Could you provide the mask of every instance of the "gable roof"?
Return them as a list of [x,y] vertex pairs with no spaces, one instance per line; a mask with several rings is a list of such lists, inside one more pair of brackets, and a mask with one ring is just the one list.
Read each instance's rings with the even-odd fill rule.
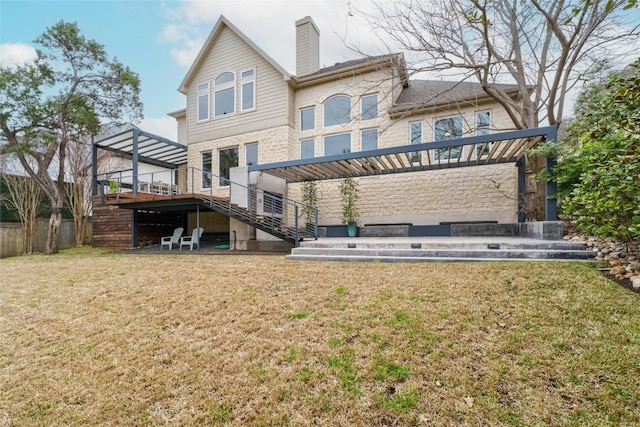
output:
[[[416,112],[425,109],[451,105],[451,104],[475,101],[479,99],[488,99],[489,95],[484,91],[480,83],[470,82],[441,81],[433,80],[410,80],[408,87],[405,87],[398,97],[394,106],[390,109],[389,114],[395,114],[415,110]],[[520,92],[518,85],[502,84],[497,84],[498,87],[507,93],[511,93],[515,95]]]
[[284,79],[290,79],[291,75],[280,65],[260,48],[250,39],[222,15],[221,15],[204,44],[178,88],[181,93],[186,94],[188,85],[206,58],[207,54],[210,50],[223,30],[227,28],[231,30],[261,56],[271,65],[282,74]]

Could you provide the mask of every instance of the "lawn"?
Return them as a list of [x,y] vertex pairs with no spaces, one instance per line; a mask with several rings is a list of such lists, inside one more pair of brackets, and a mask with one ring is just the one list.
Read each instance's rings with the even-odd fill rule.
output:
[[640,426],[640,295],[613,283],[585,264],[547,262],[412,264],[287,262],[279,255],[158,255],[116,254],[85,247],[51,256],[36,255],[0,260],[0,425],[231,425],[346,425],[593,426]]

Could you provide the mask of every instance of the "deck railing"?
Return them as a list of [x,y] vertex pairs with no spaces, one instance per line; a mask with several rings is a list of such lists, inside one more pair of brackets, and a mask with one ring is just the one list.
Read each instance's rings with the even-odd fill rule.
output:
[[263,189],[253,185],[245,185],[197,168],[190,167],[133,175],[131,170],[118,171],[99,175],[97,180],[100,194],[105,198],[112,197],[117,202],[132,201],[167,200],[191,196],[200,200],[212,209],[251,225],[272,235],[289,240],[296,244],[304,237],[318,238],[318,209],[314,209],[314,218],[311,223],[301,215],[305,210],[300,202],[291,200],[276,192]]

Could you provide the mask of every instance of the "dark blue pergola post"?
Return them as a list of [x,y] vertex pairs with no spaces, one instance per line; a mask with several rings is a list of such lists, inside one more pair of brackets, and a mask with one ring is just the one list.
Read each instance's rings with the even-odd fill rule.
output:
[[134,197],[137,193],[138,187],[138,169],[139,157],[138,148],[139,130],[134,127],[132,137],[132,188],[133,193]]
[[97,196],[97,185],[98,163],[98,158],[97,154],[98,148],[93,135],[91,136],[92,152],[92,196]]
[[524,206],[526,194],[526,158],[524,157],[517,162],[518,173],[517,171],[518,187],[517,191],[518,221],[520,223],[526,221],[526,216],[524,210]]
[[[558,221],[557,212],[557,181],[550,180],[546,182],[545,203],[545,221]],[[547,142],[557,144],[557,127],[554,126],[549,128],[550,129],[546,136]],[[553,169],[556,165],[556,158],[547,157],[546,162],[546,171],[549,177],[551,176]]]

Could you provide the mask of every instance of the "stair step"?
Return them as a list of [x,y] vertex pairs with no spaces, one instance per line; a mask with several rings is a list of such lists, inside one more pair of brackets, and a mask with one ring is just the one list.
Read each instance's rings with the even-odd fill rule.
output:
[[[497,258],[475,257],[419,257],[403,256],[399,257],[387,256],[359,256],[355,255],[351,256],[329,255],[322,255],[290,254],[284,257],[288,260],[309,261],[332,261],[355,262],[402,262],[406,263],[415,262],[487,262],[506,261],[510,262],[521,261],[552,261],[549,259],[527,258]],[[565,259],[557,258],[551,260],[557,262],[577,262],[575,261],[587,262],[587,259]]]

